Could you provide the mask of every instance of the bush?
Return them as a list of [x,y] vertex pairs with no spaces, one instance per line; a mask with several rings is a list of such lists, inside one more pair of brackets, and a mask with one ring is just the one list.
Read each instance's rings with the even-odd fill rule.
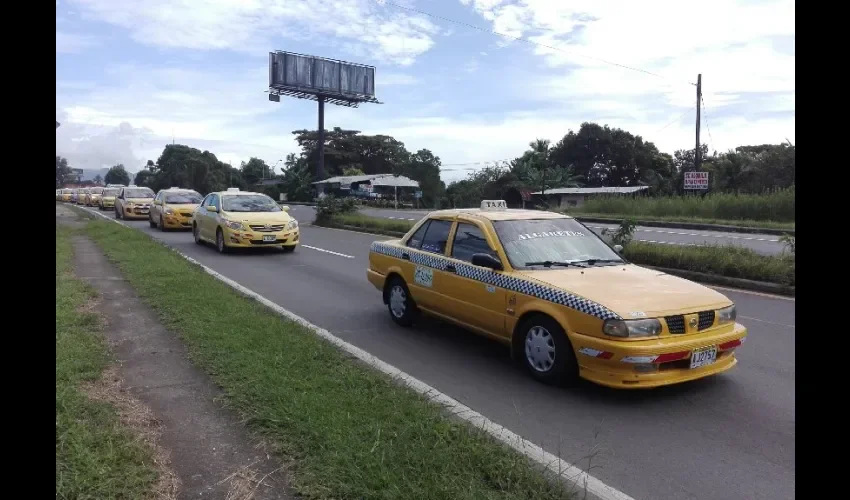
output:
[[608,238],[611,245],[618,245],[625,247],[632,241],[634,232],[636,225],[634,220],[630,219],[624,219],[616,229],[612,230],[608,228],[603,229],[602,234],[603,238]]
[[692,219],[739,220],[784,222],[795,222],[795,189],[793,187],[759,195],[730,193],[714,193],[703,196],[676,196],[656,197],[604,196],[588,199],[582,207],[571,209],[569,213],[606,214],[630,216],[635,218],[648,217]]
[[339,198],[332,196],[327,196],[318,200],[316,207],[316,223],[322,224],[329,221],[334,217],[338,215],[351,214],[357,211],[357,206],[355,200],[350,198]]

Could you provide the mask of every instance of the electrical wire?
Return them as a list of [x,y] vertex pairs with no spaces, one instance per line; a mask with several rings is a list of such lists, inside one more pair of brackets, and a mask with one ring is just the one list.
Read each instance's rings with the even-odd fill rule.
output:
[[385,5],[416,13],[479,31],[530,44],[569,54],[575,55],[625,69],[646,74],[652,76],[667,80],[673,82],[668,77],[643,69],[588,55],[554,46],[533,41],[520,36],[516,36],[481,27],[468,23],[452,19],[434,14],[418,9],[393,3],[385,0],[374,0],[379,5]]
[[702,116],[706,126],[709,136],[711,146],[712,150],[716,150],[713,144],[713,139],[708,122],[705,103],[701,94],[700,98],[702,105],[702,109],[703,111]]
[[691,111],[690,109],[686,109],[683,113],[668,123],[660,129],[659,130],[654,133],[657,134],[664,130],[674,123],[678,121]]

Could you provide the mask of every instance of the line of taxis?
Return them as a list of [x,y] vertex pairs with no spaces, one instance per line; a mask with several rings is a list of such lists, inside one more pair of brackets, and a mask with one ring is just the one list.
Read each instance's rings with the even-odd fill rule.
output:
[[173,187],[154,193],[149,187],[114,185],[103,187],[56,189],[56,200],[106,210],[113,210],[116,219],[133,220],[148,220],[150,227],[164,231],[175,230],[191,230],[195,242],[199,244],[211,243],[221,253],[227,253],[236,248],[253,248],[262,247],[277,248],[284,252],[293,252],[300,242],[299,222],[288,214],[289,207],[280,205],[266,194],[244,191],[234,188],[208,194],[204,197],[194,190]]

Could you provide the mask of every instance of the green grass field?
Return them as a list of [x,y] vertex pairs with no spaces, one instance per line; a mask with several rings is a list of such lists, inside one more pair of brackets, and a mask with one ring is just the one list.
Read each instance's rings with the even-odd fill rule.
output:
[[83,308],[94,298],[94,292],[72,274],[72,249],[69,229],[57,226],[56,233],[56,499],[136,499],[155,498],[153,492],[157,478],[150,451],[122,424],[115,409],[107,403],[90,399],[82,391],[83,384],[97,381],[108,364],[109,357],[101,332],[101,323],[97,315]]
[[786,231],[795,231],[795,222],[756,221],[750,220],[729,220],[679,216],[652,216],[625,214],[597,213],[591,213],[583,211],[567,210],[563,212],[580,220],[583,218],[597,218],[613,219],[619,222],[624,219],[633,219],[637,222],[645,224],[650,224],[654,222],[696,224],[732,226],[763,229],[770,229]]
[[669,197],[627,196],[604,196],[589,198],[583,206],[569,211],[572,216],[591,215],[646,220],[698,222],[734,225],[746,225],[752,227],[772,227],[780,229],[792,228],[795,221],[795,188],[758,195],[727,193],[709,194],[705,196],[673,196]]
[[239,294],[142,233],[100,219],[89,223],[86,231],[117,264],[142,298],[159,313],[165,324],[185,340],[194,362],[208,372],[226,393],[226,403],[242,413],[248,426],[269,441],[285,457],[295,459],[290,473],[297,492],[305,498],[318,499],[529,499],[559,499],[572,497],[562,485],[548,481],[542,472],[522,455],[492,440],[481,432],[446,416],[444,410],[428,402],[425,398],[392,382],[386,377],[346,358],[342,353],[301,326],[283,318]]

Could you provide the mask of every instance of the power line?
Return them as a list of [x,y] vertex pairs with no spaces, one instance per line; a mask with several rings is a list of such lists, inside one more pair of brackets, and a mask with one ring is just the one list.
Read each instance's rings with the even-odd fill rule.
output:
[[701,99],[703,111],[703,119],[705,122],[707,131],[708,131],[710,141],[712,149],[712,150],[716,150],[713,144],[713,139],[708,122],[705,103],[704,104],[704,100],[701,95]]
[[437,15],[428,12],[382,0],[375,0],[378,5],[386,5],[413,12],[444,21],[473,29],[479,31],[499,36],[569,54],[573,54],[614,66],[629,70],[638,72],[671,81],[668,77],[646,70],[634,67],[573,51],[569,51],[559,47],[536,42],[520,36],[515,36],[460,21]]
[[687,114],[692,110],[690,109],[686,109],[683,113],[668,123],[660,129],[654,133],[656,134],[660,133],[674,123],[680,120]]

